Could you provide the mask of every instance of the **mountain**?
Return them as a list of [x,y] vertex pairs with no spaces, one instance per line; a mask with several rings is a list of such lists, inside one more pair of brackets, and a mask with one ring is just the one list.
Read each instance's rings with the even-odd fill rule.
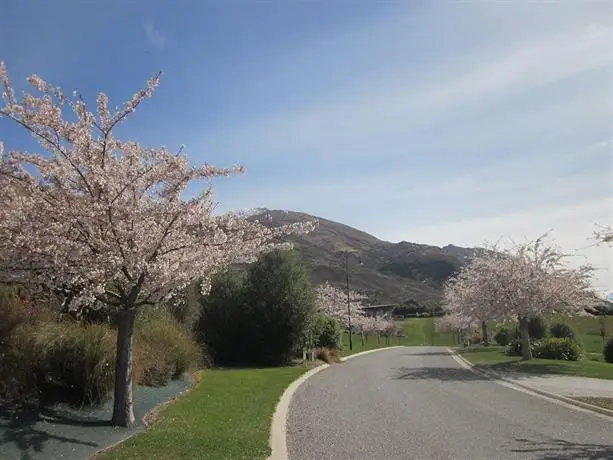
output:
[[[327,281],[336,286],[346,288],[345,256],[341,252],[347,250],[355,251],[356,256],[350,256],[348,260],[351,288],[359,291],[368,296],[371,304],[393,303],[400,304],[407,303],[423,305],[432,305],[440,301],[443,283],[476,253],[476,249],[448,245],[442,248],[436,246],[406,242],[393,243],[381,240],[369,234],[346,225],[326,219],[299,212],[261,209],[249,217],[274,226],[317,219],[320,224],[311,234],[287,237],[301,253],[303,260],[308,268],[313,282],[319,284]],[[360,255],[363,265],[359,264]]]

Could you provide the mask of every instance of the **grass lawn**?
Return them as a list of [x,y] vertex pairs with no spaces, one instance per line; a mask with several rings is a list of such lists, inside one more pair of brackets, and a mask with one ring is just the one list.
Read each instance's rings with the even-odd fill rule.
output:
[[300,367],[258,369],[206,370],[199,372],[200,382],[174,403],[161,409],[156,422],[143,433],[131,438],[97,458],[101,460],[122,459],[250,459],[264,459],[270,454],[269,441],[270,425],[274,409],[284,390],[289,384],[308,369]]
[[540,374],[555,374],[579,376],[608,379],[613,379],[613,364],[607,363],[603,361],[593,361],[588,358],[578,361],[570,361],[535,359],[528,361],[522,361],[520,357],[513,357],[504,355],[504,347],[498,346],[491,346],[487,347],[479,346],[474,346],[466,348],[456,348],[457,352],[477,367],[485,370],[504,371],[513,371]]
[[348,333],[343,334],[343,350],[342,355],[346,356],[368,350],[392,346],[420,346],[424,345],[429,346],[449,346],[453,345],[453,336],[449,333],[436,331],[434,327],[434,318],[411,318],[402,321],[404,330],[405,337],[399,338],[391,338],[389,344],[382,337],[379,341],[376,336],[367,337],[363,345],[359,334],[353,334],[353,350],[349,351],[349,340]]

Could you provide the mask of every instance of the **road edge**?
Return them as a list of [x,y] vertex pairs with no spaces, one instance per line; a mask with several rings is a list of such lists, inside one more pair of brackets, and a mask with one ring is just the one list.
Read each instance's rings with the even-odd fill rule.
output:
[[613,419],[613,411],[605,408],[580,401],[561,395],[536,388],[507,378],[499,374],[475,368],[473,364],[450,347],[445,347],[451,356],[463,367],[486,377],[502,381],[506,383],[534,393],[540,396],[562,402],[572,406],[578,407],[588,411],[595,412]]
[[[266,460],[288,460],[287,447],[287,435],[286,428],[287,416],[291,400],[294,394],[301,385],[312,376],[332,366],[328,364],[323,364],[308,371],[295,380],[286,388],[276,406],[273,414],[269,439],[269,444],[272,453]],[[379,348],[365,351],[341,358],[342,362],[361,356],[375,352],[398,348],[404,348],[404,346],[390,346],[392,347]]]

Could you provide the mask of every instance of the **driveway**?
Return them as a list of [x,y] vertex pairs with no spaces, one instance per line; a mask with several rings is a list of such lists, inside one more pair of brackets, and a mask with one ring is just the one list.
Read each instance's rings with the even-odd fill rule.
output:
[[454,361],[444,348],[430,347],[413,347],[387,350],[352,359],[323,371],[305,382],[292,398],[287,421],[287,446],[290,460],[334,459],[338,460],[419,459],[613,459],[613,420],[601,415],[575,410],[560,404],[518,391],[464,369]]

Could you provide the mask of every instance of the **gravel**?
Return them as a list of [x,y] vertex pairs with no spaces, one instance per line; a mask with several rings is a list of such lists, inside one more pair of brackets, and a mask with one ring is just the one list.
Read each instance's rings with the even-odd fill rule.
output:
[[25,460],[86,459],[99,450],[143,430],[142,418],[150,410],[159,404],[170,399],[190,386],[192,376],[186,375],[181,379],[172,381],[163,387],[155,387],[134,386],[134,411],[136,422],[132,428],[111,427],[109,423],[112,413],[112,400],[100,407],[78,410],[62,405],[46,408],[42,410],[36,407],[29,407],[17,412],[9,412],[0,407],[0,460]]
[[559,404],[512,389],[460,367],[443,348],[429,347],[396,348],[363,356],[329,368],[305,382],[293,397],[288,415],[287,438],[289,460],[340,459],[398,460],[405,459],[609,459],[613,458],[613,421],[590,413],[577,411]]

